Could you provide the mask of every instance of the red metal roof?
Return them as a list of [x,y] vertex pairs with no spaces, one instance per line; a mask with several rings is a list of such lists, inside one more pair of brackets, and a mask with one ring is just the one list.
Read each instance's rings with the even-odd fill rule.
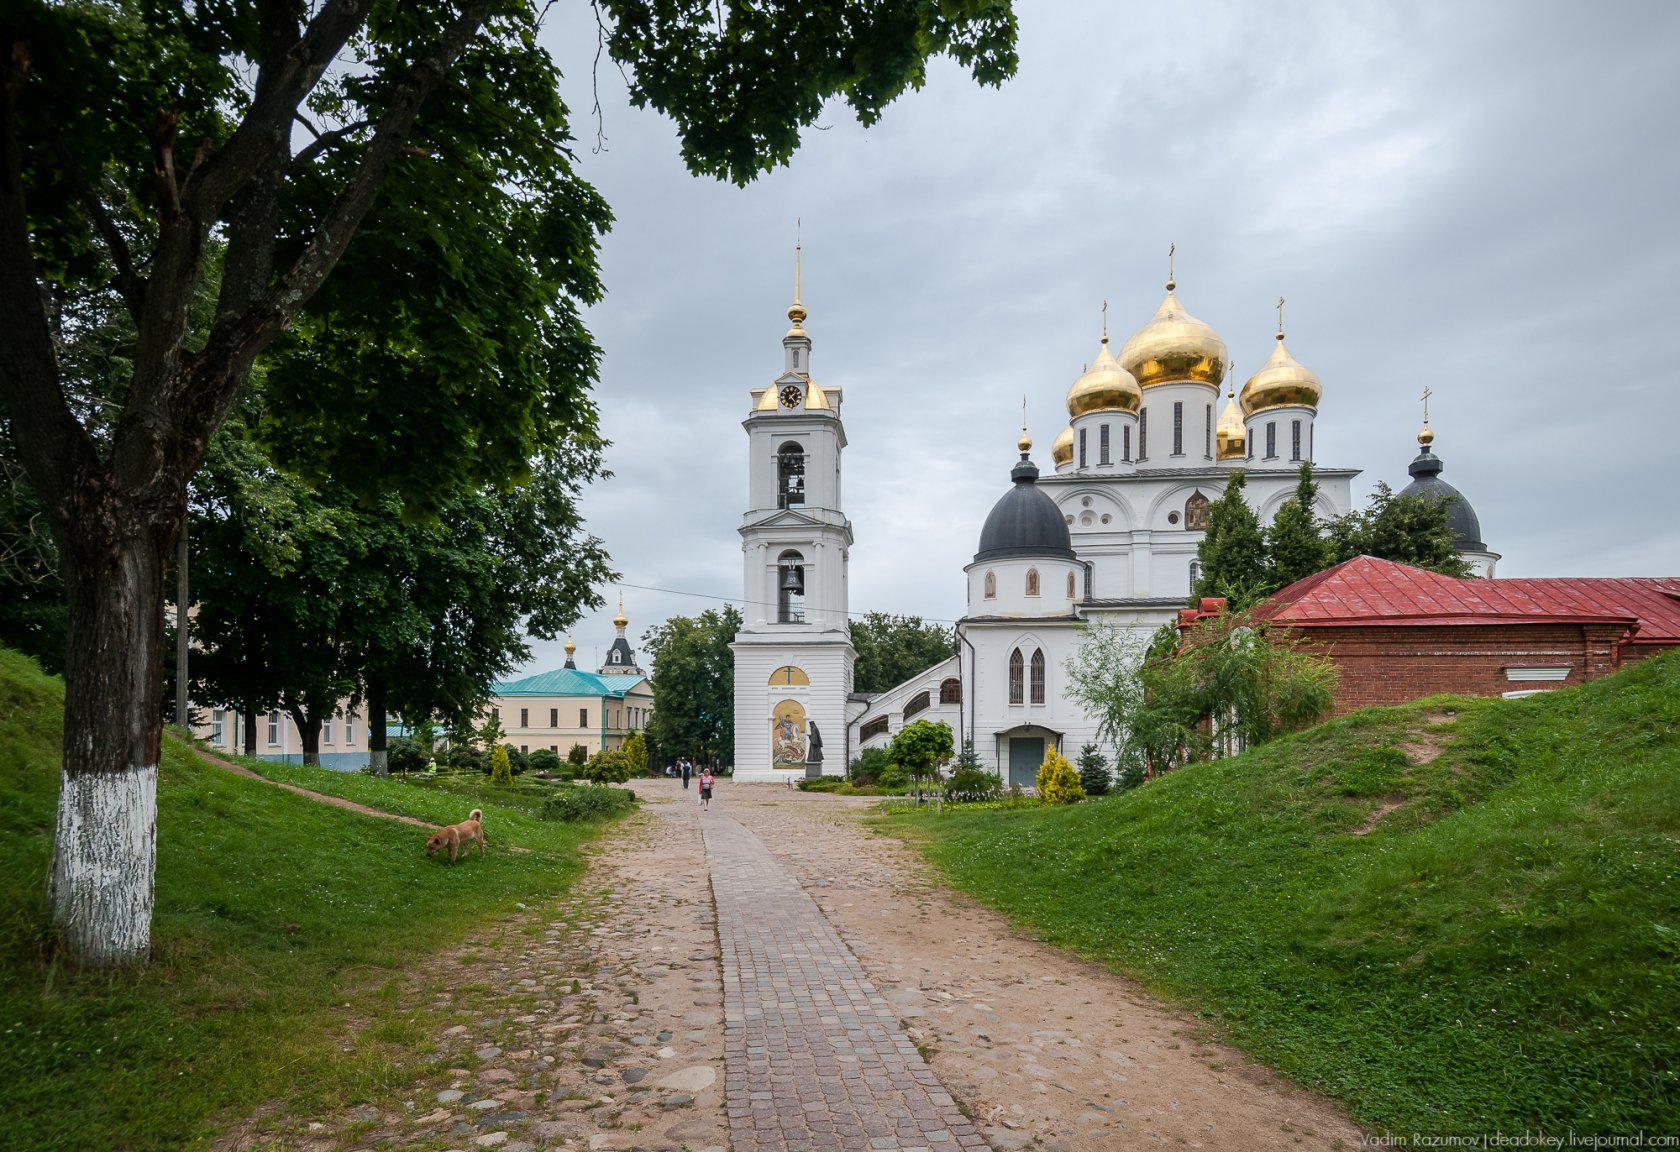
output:
[[1394,562],[1361,556],[1280,589],[1255,611],[1260,618],[1305,627],[1377,622],[1397,626],[1539,623],[1620,623],[1636,629],[1630,642],[1637,644],[1680,644],[1680,578],[1563,578],[1459,579]]

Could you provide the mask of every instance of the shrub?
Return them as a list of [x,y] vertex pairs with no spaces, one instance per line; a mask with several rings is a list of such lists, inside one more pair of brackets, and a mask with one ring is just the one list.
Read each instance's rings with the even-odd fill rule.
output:
[[812,792],[832,793],[841,787],[844,782],[840,777],[822,777],[820,778],[803,778],[797,781],[796,787],[801,791]]
[[407,773],[425,770],[428,759],[426,752],[419,741],[412,737],[399,737],[388,742],[387,751],[387,764],[390,771]]
[[625,739],[620,752],[627,759],[632,776],[640,776],[647,774],[649,765],[646,741],[640,732],[633,732]]
[[543,820],[576,823],[591,822],[610,818],[635,808],[636,796],[631,790],[594,785],[558,787],[544,799],[540,814]]
[[1002,796],[1003,789],[1000,774],[987,771],[977,765],[959,765],[944,785],[946,799],[956,802],[974,802],[995,800]]
[[583,767],[588,762],[588,751],[582,744],[574,743],[567,754],[567,762],[576,767]]
[[632,771],[630,761],[621,750],[604,750],[589,759],[585,769],[588,778],[598,784],[623,783],[631,779]]
[[512,745],[502,745],[508,756],[512,773],[517,776],[529,770],[529,755]]
[[1085,793],[1081,785],[1079,776],[1068,761],[1052,749],[1038,770],[1036,785],[1037,794],[1045,804],[1074,804],[1085,798]]
[[510,758],[506,747],[502,745],[497,745],[491,755],[490,781],[493,785],[510,787],[514,784]]
[[452,743],[441,758],[442,763],[450,769],[459,772],[476,772],[484,770],[483,758],[480,752],[463,743]]
[[1107,759],[1095,743],[1087,743],[1082,747],[1078,761],[1078,772],[1084,792],[1089,796],[1102,796],[1110,790],[1112,779]]
[[908,776],[905,770],[897,765],[890,764],[875,777],[874,783],[883,788],[905,788],[908,784]]
[[528,758],[529,769],[534,772],[547,772],[551,774],[558,773],[560,762],[559,755],[555,751],[545,748],[540,748],[536,751],[531,753]]
[[884,748],[877,747],[863,750],[857,759],[853,760],[849,766],[848,775],[853,784],[866,785],[876,782],[882,773],[891,768],[891,760]]

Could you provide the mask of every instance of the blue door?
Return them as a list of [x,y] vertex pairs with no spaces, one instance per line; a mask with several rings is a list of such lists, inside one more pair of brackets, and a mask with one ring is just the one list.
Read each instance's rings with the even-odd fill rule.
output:
[[1035,788],[1038,769],[1042,764],[1045,754],[1045,742],[1043,738],[1011,737],[1009,743],[1009,763],[1008,784],[1027,788]]

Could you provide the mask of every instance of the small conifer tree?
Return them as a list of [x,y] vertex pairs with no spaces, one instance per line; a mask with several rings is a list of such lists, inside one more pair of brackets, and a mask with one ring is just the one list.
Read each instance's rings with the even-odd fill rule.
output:
[[1332,548],[1313,512],[1316,501],[1318,485],[1313,479],[1311,462],[1304,462],[1301,467],[1296,492],[1279,509],[1265,534],[1270,569],[1269,591],[1281,588],[1329,567],[1332,561]]
[[1268,567],[1264,537],[1256,515],[1244,497],[1246,478],[1244,472],[1236,471],[1232,475],[1222,495],[1209,505],[1206,534],[1198,548],[1197,557],[1202,569],[1192,597],[1225,597],[1233,610],[1245,610],[1268,592]]
[[510,759],[506,745],[497,744],[494,749],[491,756],[491,767],[490,780],[493,785],[511,787],[514,782]]
[[1104,796],[1110,789],[1112,779],[1107,758],[1095,743],[1086,743],[1081,749],[1078,761],[1078,772],[1082,787],[1088,796]]
[[1052,749],[1038,770],[1036,785],[1037,794],[1042,802],[1049,804],[1074,804],[1086,798],[1079,775],[1065,758]]

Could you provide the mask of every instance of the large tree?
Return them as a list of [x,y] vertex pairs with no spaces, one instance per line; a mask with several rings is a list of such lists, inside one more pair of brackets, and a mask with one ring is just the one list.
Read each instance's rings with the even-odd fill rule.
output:
[[[164,569],[186,514],[186,487],[256,361],[328,280],[387,181],[397,175],[420,195],[447,187],[462,150],[416,134],[417,122],[440,86],[473,124],[550,125],[558,102],[534,42],[537,11],[519,0],[459,0],[376,7],[372,0],[238,0],[212,5],[124,0],[62,7],[26,0],[0,20],[0,396],[21,460],[53,531],[68,599],[64,775],[49,892],[53,917],[70,952],[97,964],[142,958],[149,949],[161,717]],[[674,116],[690,168],[740,181],[787,157],[830,96],[842,95],[866,123],[903,90],[922,85],[929,56],[949,53],[989,83],[1014,69],[1014,18],[1007,0],[814,0],[794,5],[694,0],[600,0],[610,54],[630,71],[632,98]],[[375,425],[300,448],[298,459],[403,433],[420,453],[451,442],[467,456],[431,451],[431,460],[509,480],[569,416],[563,388],[517,389],[504,405],[457,409],[431,427]],[[58,358],[77,299],[119,300],[134,321],[135,347],[114,420],[90,416],[67,391]],[[579,184],[578,203],[538,222],[568,232],[576,267],[555,274],[581,304],[591,293],[598,202]],[[227,242],[214,322],[202,340],[188,341],[188,314],[213,236]],[[557,299],[547,318],[575,343],[554,358],[587,381],[595,360]],[[461,325],[464,360],[488,354],[470,326],[495,318],[444,317]],[[435,489],[411,468],[393,478],[421,482],[409,498],[424,509]],[[383,397],[339,396],[355,412],[381,413]],[[320,404],[334,411],[328,390],[362,381],[324,379]]]
[[1318,487],[1313,477],[1311,463],[1302,463],[1295,493],[1281,505],[1265,532],[1268,573],[1268,591],[1272,591],[1319,572],[1331,564],[1331,546],[1314,511]]
[[920,617],[869,612],[862,619],[850,621],[849,632],[857,657],[854,667],[854,687],[856,691],[868,693],[882,692],[950,657],[953,650],[953,632],[948,628],[923,622]]
[[1193,598],[1224,597],[1236,611],[1250,606],[1267,594],[1270,579],[1263,532],[1255,513],[1246,500],[1246,474],[1240,470],[1233,473],[1221,496],[1209,505],[1206,534],[1198,547],[1200,575],[1192,593]]
[[720,609],[707,609],[697,617],[673,617],[647,630],[642,637],[643,649],[652,664],[653,709],[646,731],[651,754],[658,763],[683,754],[705,763],[722,763],[734,753],[734,660],[730,645],[743,624],[741,614],[732,604]]
[[1365,509],[1352,511],[1329,522],[1327,528],[1334,564],[1362,555],[1404,563],[1456,577],[1469,577],[1473,570],[1459,554],[1454,531],[1450,521],[1452,498],[1395,494],[1385,482],[1378,482]]

